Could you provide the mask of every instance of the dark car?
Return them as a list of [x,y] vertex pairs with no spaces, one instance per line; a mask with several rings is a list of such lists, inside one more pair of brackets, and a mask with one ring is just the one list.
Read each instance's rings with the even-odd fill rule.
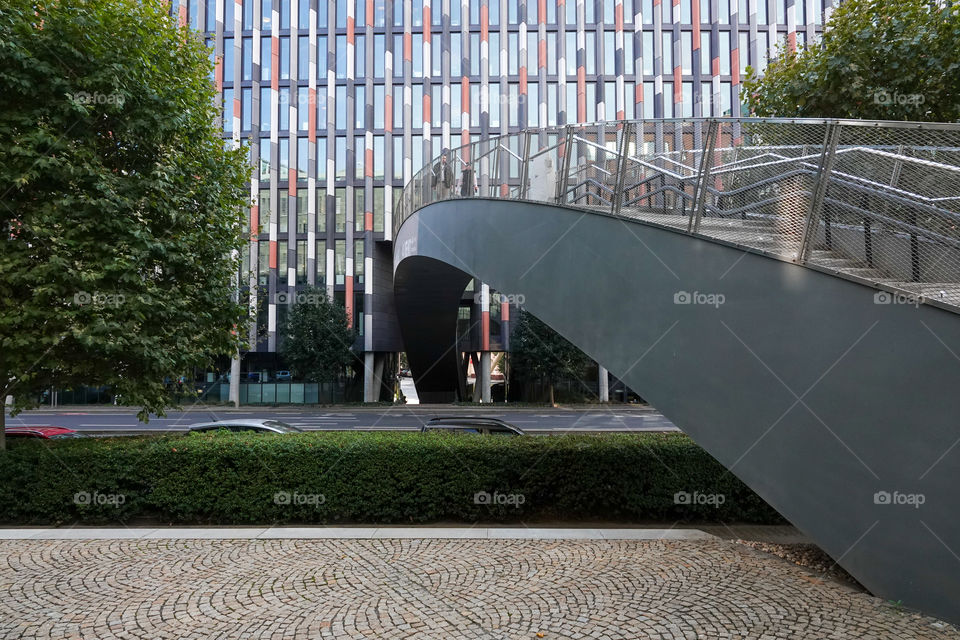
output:
[[87,437],[71,429],[53,426],[17,426],[5,428],[5,434],[7,438],[57,439],[80,438]]
[[299,428],[277,420],[263,419],[237,419],[193,424],[188,428],[192,432],[203,432],[223,430],[234,432],[252,432],[282,434],[303,432]]
[[523,430],[509,423],[495,418],[464,416],[442,416],[431,419],[421,428],[421,432],[435,432],[439,431],[485,435],[502,435],[511,436],[524,435]]

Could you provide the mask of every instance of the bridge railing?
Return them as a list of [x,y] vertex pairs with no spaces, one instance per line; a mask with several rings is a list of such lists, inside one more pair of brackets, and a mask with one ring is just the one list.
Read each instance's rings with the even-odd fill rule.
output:
[[421,169],[404,188],[394,220],[396,230],[414,211],[437,200],[470,197],[521,199],[575,207],[673,228],[681,232],[706,236],[781,258],[867,281],[882,289],[960,311],[960,124],[801,119],[718,118],[602,122],[531,130],[477,141],[449,151],[446,170],[437,158]]

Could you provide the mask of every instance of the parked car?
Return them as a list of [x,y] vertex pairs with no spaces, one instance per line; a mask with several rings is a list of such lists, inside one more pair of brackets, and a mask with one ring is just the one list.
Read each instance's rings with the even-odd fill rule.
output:
[[507,422],[494,418],[466,416],[443,416],[430,419],[421,429],[421,432],[427,432],[442,431],[483,435],[502,435],[511,436],[524,435],[523,430]]
[[81,438],[86,436],[74,430],[62,427],[52,426],[15,426],[5,428],[5,435],[9,438],[61,439],[76,438]]
[[282,371],[277,371],[275,376],[276,380],[281,381],[290,381],[293,377],[291,372],[287,370],[280,370]]
[[413,377],[409,368],[402,368],[399,373],[400,377]]
[[201,432],[216,431],[222,429],[234,432],[253,432],[282,434],[302,432],[302,429],[277,420],[263,419],[233,419],[229,420],[198,423],[189,426],[189,432]]

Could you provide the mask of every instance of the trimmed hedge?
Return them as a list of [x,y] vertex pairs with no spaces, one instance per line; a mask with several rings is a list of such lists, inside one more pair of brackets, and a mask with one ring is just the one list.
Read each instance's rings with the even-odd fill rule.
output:
[[[145,516],[172,523],[259,524],[291,522],[314,523],[401,523],[557,520],[669,521],[680,520],[734,521],[767,523],[783,521],[771,507],[687,437],[679,434],[619,434],[505,438],[443,434],[319,432],[280,436],[224,433],[176,436],[19,442],[0,455],[0,521],[19,524],[117,523]],[[699,493],[701,504],[676,504],[676,492]],[[722,504],[712,504],[709,495],[723,495]],[[492,497],[485,504],[482,491]]]

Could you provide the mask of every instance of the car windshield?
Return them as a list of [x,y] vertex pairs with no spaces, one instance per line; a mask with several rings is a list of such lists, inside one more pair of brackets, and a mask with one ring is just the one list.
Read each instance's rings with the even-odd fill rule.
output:
[[263,423],[266,426],[281,432],[287,433],[294,432],[301,432],[302,430],[298,428],[288,424],[284,422],[273,420],[268,420]]
[[85,436],[82,434],[74,432],[69,432],[65,433],[61,433],[50,435],[49,438],[54,439],[81,438]]

